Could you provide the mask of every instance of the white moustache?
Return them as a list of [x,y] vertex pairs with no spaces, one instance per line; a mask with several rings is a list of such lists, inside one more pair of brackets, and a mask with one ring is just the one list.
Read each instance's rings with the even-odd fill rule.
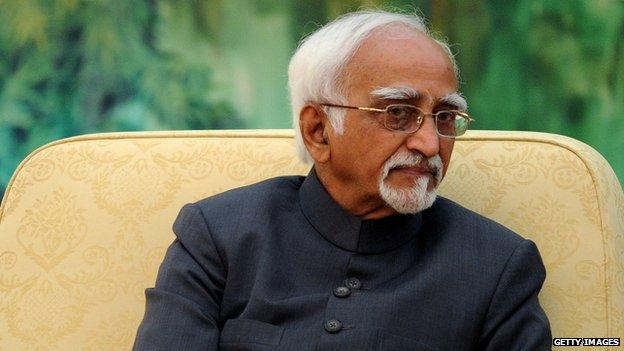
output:
[[420,168],[425,172],[431,173],[438,183],[441,181],[442,172],[441,172],[443,164],[439,154],[426,159],[419,153],[400,152],[393,155],[388,159],[384,165],[383,173],[381,179],[385,179],[390,171],[395,168],[412,167]]

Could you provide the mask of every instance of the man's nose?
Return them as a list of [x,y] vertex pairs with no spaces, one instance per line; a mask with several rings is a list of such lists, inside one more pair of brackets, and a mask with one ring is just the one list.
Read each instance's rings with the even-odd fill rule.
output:
[[410,150],[418,151],[426,157],[433,157],[439,153],[439,137],[436,130],[435,119],[431,116],[425,116],[420,128],[415,132],[409,135],[406,140],[406,147]]

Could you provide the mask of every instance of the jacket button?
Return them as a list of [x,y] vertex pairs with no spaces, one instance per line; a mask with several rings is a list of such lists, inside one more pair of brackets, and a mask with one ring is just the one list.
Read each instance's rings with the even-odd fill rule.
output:
[[333,294],[337,297],[343,298],[349,296],[351,292],[351,290],[345,286],[339,286],[335,288],[334,287]]
[[358,279],[354,277],[350,277],[345,280],[345,284],[348,288],[356,290],[360,289],[362,285],[359,279]]
[[333,319],[326,321],[326,323],[324,325],[325,330],[330,333],[335,333],[341,330],[342,328],[342,324],[339,320]]

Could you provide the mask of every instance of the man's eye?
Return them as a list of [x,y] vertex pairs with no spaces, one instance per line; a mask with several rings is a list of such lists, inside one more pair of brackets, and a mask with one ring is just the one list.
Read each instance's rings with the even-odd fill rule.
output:
[[406,107],[399,106],[393,107],[388,107],[385,122],[386,127],[392,130],[396,130],[400,131],[409,129],[412,122],[413,116],[412,110]]
[[404,118],[410,114],[408,110],[408,108],[401,106],[391,106],[387,108],[387,113],[391,116],[395,118]]
[[455,113],[450,111],[441,111],[437,113],[437,122],[440,123],[454,123],[455,119]]

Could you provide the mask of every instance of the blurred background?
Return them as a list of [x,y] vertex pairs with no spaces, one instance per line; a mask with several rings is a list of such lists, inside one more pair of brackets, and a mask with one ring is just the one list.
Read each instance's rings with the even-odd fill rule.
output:
[[624,0],[478,0],[364,1],[348,0],[187,0],[0,0],[0,196],[19,162],[37,147],[60,138],[92,132],[194,129],[291,128],[286,75],[288,61],[300,38],[343,13],[366,7],[417,11],[427,17],[432,28],[451,43],[461,71],[461,90],[468,99],[471,114],[478,120],[473,129],[527,130],[562,134],[584,141],[604,155],[614,168],[621,182],[624,176]]

